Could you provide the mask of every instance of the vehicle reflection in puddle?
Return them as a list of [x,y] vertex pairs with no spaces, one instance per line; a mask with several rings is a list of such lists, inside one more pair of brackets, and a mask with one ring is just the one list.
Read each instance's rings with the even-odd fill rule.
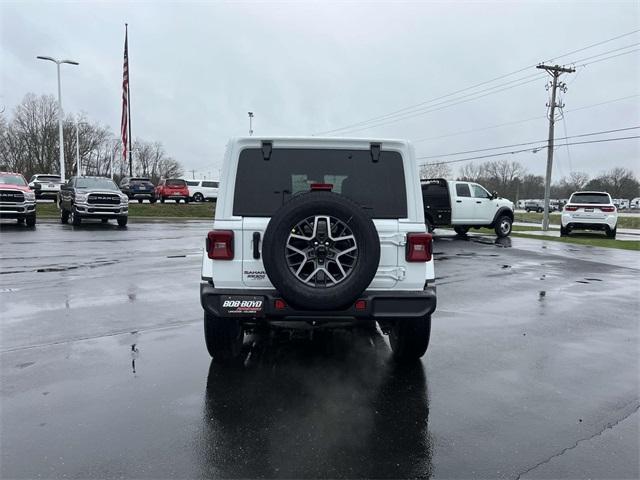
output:
[[334,478],[427,477],[431,475],[432,442],[428,432],[429,405],[425,373],[421,363],[401,366],[391,362],[389,348],[379,333],[316,332],[313,339],[279,341],[278,335],[253,338],[245,365],[236,369],[224,368],[212,363],[208,375],[205,397],[203,438],[200,452],[203,465],[203,476],[242,477]]

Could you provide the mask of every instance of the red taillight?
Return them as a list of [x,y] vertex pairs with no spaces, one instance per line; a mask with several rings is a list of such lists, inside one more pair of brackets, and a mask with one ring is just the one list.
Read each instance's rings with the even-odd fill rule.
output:
[[210,259],[221,260],[231,260],[234,258],[233,245],[234,236],[233,231],[227,230],[213,230],[208,233],[206,243],[207,254]]
[[571,206],[567,205],[564,207],[564,211],[575,211],[579,208],[576,206]]
[[605,212],[615,212],[615,207],[611,206],[604,206],[599,208],[602,210],[600,211]]
[[361,311],[367,310],[366,309],[366,301],[361,299],[362,300],[357,300],[354,305],[356,310]]
[[407,233],[406,256],[406,262],[427,262],[431,260],[432,254],[432,235],[428,233]]
[[311,191],[332,191],[333,188],[333,184],[325,183],[312,183],[310,186]]
[[276,299],[274,302],[274,306],[276,310],[284,310],[287,306],[285,301],[281,299]]

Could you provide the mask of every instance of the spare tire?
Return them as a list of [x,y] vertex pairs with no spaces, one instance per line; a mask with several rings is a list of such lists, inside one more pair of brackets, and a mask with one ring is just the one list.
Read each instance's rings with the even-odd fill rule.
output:
[[298,309],[325,310],[343,309],[351,305],[369,285],[375,276],[380,260],[380,242],[376,228],[368,214],[356,203],[344,196],[332,192],[312,191],[294,197],[280,208],[272,217],[265,232],[262,247],[263,262],[266,274],[287,303]]

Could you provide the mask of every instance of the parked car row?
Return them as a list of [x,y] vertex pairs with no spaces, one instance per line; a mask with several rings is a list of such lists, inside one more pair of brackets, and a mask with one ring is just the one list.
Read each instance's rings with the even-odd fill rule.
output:
[[[114,218],[120,227],[127,226],[129,200],[138,200],[139,204],[146,199],[153,204],[159,199],[162,204],[167,200],[189,203],[192,196],[184,179],[162,179],[156,187],[149,178],[137,177],[126,177],[121,180],[120,187],[110,178],[94,176],[72,176],[66,183],[62,183],[60,175],[34,175],[29,185],[22,174],[11,172],[0,172],[0,218],[13,219],[32,228],[36,223],[36,199],[47,198],[54,200],[58,204],[61,222],[65,224],[70,222],[74,225],[80,225],[83,219],[97,219],[105,223]],[[217,197],[217,181],[215,194],[210,191],[203,193],[195,192],[198,201]],[[198,182],[197,188],[201,188],[203,182]]]

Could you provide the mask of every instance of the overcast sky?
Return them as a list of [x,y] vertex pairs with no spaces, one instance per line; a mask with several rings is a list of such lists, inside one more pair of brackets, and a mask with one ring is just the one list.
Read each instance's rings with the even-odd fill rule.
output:
[[[535,63],[640,29],[639,1],[566,2],[338,2],[290,3],[258,2],[66,2],[4,2],[0,3],[1,27],[0,65],[2,80],[0,104],[11,111],[27,92],[56,94],[55,65],[34,59],[37,54],[76,60],[81,66],[63,66],[63,105],[66,112],[81,112],[119,132],[120,121],[124,23],[129,22],[132,136],[162,142],[170,154],[198,176],[216,176],[228,137],[248,134],[248,110],[255,112],[254,127],[255,135],[308,135],[349,125],[439,97],[529,66],[526,71],[441,100],[429,113],[353,132],[349,136],[415,139],[417,156],[429,156],[546,139],[547,134],[545,78],[524,84],[509,83],[497,93],[434,111],[449,104],[439,103],[535,74]],[[557,123],[556,137],[640,126],[640,55],[637,51],[588,65],[562,77],[569,87],[564,97],[566,117]],[[612,166],[627,166],[640,176],[640,143],[634,140],[563,147],[556,150],[554,180],[576,169],[594,175]],[[639,32],[559,59],[564,64],[624,47],[610,56],[639,48]],[[546,158],[545,150],[498,157],[521,161],[532,173],[543,174]],[[607,135],[611,137],[640,135],[638,129]],[[487,127],[534,118],[538,119],[495,128]],[[605,137],[588,137],[569,140],[582,141]]]

